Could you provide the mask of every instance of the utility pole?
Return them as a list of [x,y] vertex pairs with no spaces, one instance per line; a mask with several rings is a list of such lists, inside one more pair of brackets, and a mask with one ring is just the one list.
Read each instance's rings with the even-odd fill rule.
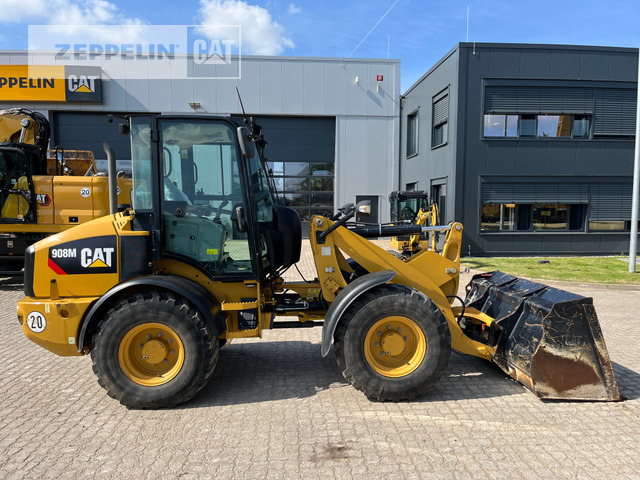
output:
[[640,49],[639,47],[638,70],[637,101],[636,122],[635,143],[634,166],[633,185],[632,202],[630,243],[629,252],[629,273],[636,273],[636,261],[638,230],[638,217],[640,190]]

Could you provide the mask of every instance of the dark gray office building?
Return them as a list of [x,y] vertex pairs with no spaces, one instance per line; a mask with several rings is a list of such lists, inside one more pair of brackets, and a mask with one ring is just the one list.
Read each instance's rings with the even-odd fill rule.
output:
[[463,254],[482,255],[539,254],[618,254],[629,251],[638,61],[638,49],[548,45],[495,44],[460,43],[409,89],[402,98],[401,122],[400,189],[428,189],[441,206],[442,222],[461,221],[465,228]]

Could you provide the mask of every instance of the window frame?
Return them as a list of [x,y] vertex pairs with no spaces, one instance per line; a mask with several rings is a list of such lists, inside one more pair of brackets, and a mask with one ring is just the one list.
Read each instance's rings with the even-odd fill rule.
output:
[[[514,202],[506,203],[482,203],[479,214],[479,233],[492,235],[498,234],[556,234],[589,233],[588,226],[590,221],[587,217],[586,213],[588,204],[580,203],[562,203],[555,201],[550,202],[541,202],[519,203]],[[536,209],[539,210],[546,205],[552,205],[563,206],[566,208],[565,221],[565,226],[563,229],[541,228],[536,228]],[[483,211],[486,205],[496,205],[502,213],[500,217],[502,219],[508,208],[513,208],[513,215],[510,221],[504,223],[513,224],[513,229],[501,229],[502,221],[497,229],[483,229]],[[576,221],[580,224],[580,228],[572,229]],[[524,224],[528,228],[521,228]]]
[[[420,106],[413,111],[407,115],[407,122],[406,120],[407,129],[406,144],[405,148],[406,154],[406,158],[411,158],[417,156],[419,153],[419,114]],[[409,149],[410,145],[414,146],[415,143],[415,150],[410,152]],[[415,121],[411,123],[410,119],[414,119]]]
[[[550,141],[593,140],[594,138],[593,134],[594,122],[592,114],[573,114],[551,113],[484,113],[482,124],[482,140],[517,140]],[[567,136],[549,136],[547,137],[539,135],[540,122],[538,117],[564,117],[571,116],[571,135]],[[486,135],[487,129],[487,117],[491,116],[499,116],[504,118],[504,122],[503,135]],[[589,123],[586,132],[586,136],[576,135],[575,131],[576,121],[576,117],[587,118]],[[531,135],[523,135],[522,130],[522,121],[534,121],[534,127],[530,129],[536,133]],[[509,117],[516,117],[517,132],[515,136],[511,136],[507,135],[509,125],[508,122]],[[535,117],[533,118],[522,118],[524,117]]]
[[[448,132],[449,106],[449,87],[440,92],[432,98],[432,117],[431,140],[431,150],[439,148],[448,144]],[[446,101],[446,115],[443,119],[436,121],[435,112],[436,114],[436,108],[439,102]],[[436,143],[436,132],[442,132],[442,136],[441,143]]]

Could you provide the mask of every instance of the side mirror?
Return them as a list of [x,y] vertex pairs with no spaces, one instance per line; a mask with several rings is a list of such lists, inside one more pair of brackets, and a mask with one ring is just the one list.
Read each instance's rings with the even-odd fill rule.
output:
[[244,127],[237,127],[237,134],[240,147],[243,155],[247,158],[253,158],[255,155],[255,146],[253,142],[250,137],[250,133],[248,128]]
[[371,212],[371,202],[368,200],[363,200],[356,205],[356,210],[359,216],[366,217],[370,216]]

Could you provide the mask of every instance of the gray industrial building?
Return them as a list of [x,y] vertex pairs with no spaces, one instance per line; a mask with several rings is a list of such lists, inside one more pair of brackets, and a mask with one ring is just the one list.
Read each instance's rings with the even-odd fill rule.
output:
[[630,227],[638,61],[638,49],[575,46],[461,43],[449,52],[405,93],[401,100],[400,188],[428,190],[441,206],[442,222],[461,221],[465,229],[463,253],[475,255],[597,253],[616,254],[628,251]]
[[[331,212],[340,205],[362,198],[372,199],[374,209],[373,221],[389,221],[388,195],[398,184],[400,60],[373,59],[309,58],[244,56],[234,61],[241,62],[242,74],[237,78],[185,77],[176,71],[181,62],[156,57],[115,60],[102,56],[88,66],[59,63],[47,65],[51,55],[39,61],[25,52],[2,51],[0,55],[0,108],[22,107],[40,111],[49,117],[52,127],[51,147],[92,150],[97,159],[107,158],[102,149],[102,141],[109,141],[119,159],[129,159],[129,139],[118,134],[118,120],[108,123],[106,114],[124,115],[145,112],[173,114],[209,114],[230,115],[242,122],[242,110],[236,91],[238,86],[247,115],[257,117],[269,144],[267,152],[281,198],[299,212],[304,222],[313,214]],[[67,91],[58,92],[50,86],[59,80],[67,84]]]

